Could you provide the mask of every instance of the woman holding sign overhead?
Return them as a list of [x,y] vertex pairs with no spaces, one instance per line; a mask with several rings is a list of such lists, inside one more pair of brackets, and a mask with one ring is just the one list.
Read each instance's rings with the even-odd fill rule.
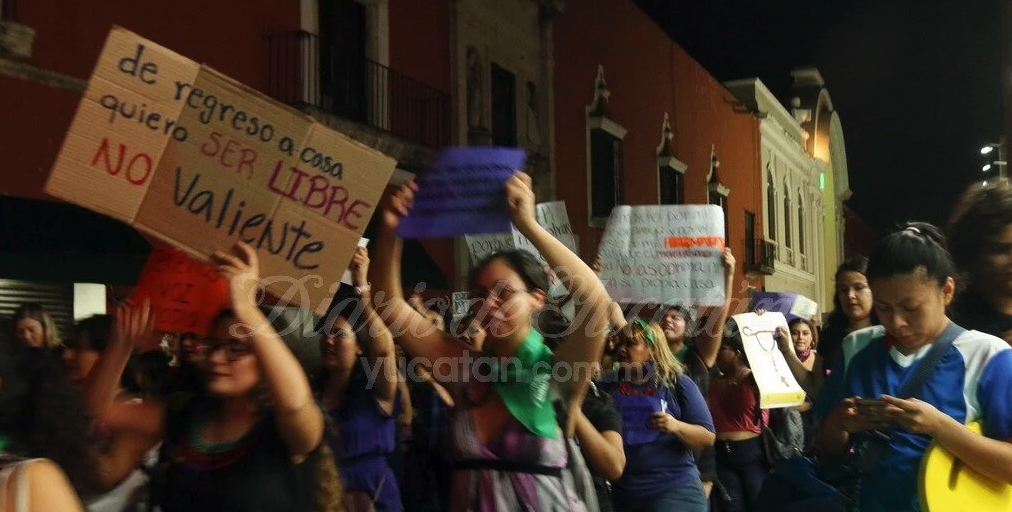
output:
[[709,506],[692,451],[712,446],[714,439],[714,427],[706,402],[691,377],[687,375],[666,342],[663,328],[657,324],[649,323],[637,317],[619,331],[616,346],[620,366],[617,372],[606,375],[602,380],[622,417],[622,437],[627,463],[621,478],[614,483],[613,493],[616,510],[627,512],[656,512],[672,510],[691,512],[704,512]]
[[[553,355],[534,326],[534,317],[544,305],[549,283],[544,267],[529,253],[514,251],[495,253],[475,267],[469,285],[477,301],[477,318],[486,332],[483,355],[478,361],[464,356],[464,348],[405,302],[400,283],[400,242],[394,234],[401,220],[411,209],[416,186],[407,184],[386,197],[379,213],[381,222],[371,274],[377,305],[398,341],[410,355],[434,361],[433,375],[453,375],[448,381],[456,405],[449,419],[450,456],[453,466],[450,511],[581,511],[595,509],[592,496],[579,496],[570,463],[568,438],[573,437],[575,415],[570,414],[568,425],[559,425],[551,396],[557,390],[568,410],[579,409],[593,366],[602,350],[606,325],[607,292],[588,266],[535,221],[534,198],[528,175],[517,173],[506,182],[507,203],[514,226],[528,238],[573,292],[577,311],[576,320],[558,351]],[[451,361],[452,370],[443,361]]]
[[[152,327],[147,304],[140,308],[125,306],[118,312],[116,334],[100,358],[88,386],[89,404],[99,421],[117,409],[129,408],[136,424],[135,435],[148,442],[148,448],[161,441],[160,462],[153,475],[152,501],[165,512],[242,510],[275,511],[304,511],[317,509],[323,495],[334,498],[340,485],[323,440],[324,418],[300,364],[254,301],[260,283],[257,253],[249,246],[238,242],[231,252],[217,251],[212,255],[219,273],[229,282],[230,308],[216,315],[202,344],[207,358],[205,387],[198,395],[166,403],[154,401],[133,404],[115,400],[114,388],[137,342],[148,338]],[[131,454],[113,449],[110,459],[129,459]],[[139,459],[121,465],[132,469],[138,466]],[[133,452],[143,456],[144,449]]]

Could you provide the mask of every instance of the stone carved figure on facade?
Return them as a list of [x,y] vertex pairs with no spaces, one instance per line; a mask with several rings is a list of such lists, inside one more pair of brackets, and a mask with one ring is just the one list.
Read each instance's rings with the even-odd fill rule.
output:
[[481,57],[476,47],[472,46],[468,46],[466,56],[466,62],[467,112],[468,126],[472,129],[477,129],[484,128],[484,68],[482,64]]

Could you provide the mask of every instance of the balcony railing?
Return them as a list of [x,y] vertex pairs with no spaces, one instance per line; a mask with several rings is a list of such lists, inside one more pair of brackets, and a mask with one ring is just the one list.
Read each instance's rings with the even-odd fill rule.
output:
[[298,107],[311,107],[386,131],[433,148],[448,145],[450,140],[450,98],[448,94],[390,69],[383,65],[361,57],[350,56],[339,47],[310,32],[302,31],[266,36],[269,58],[268,93],[277,100]]
[[771,241],[762,239],[745,239],[745,270],[749,272],[757,272],[766,275],[772,275],[775,270],[775,262],[777,254],[777,244]]

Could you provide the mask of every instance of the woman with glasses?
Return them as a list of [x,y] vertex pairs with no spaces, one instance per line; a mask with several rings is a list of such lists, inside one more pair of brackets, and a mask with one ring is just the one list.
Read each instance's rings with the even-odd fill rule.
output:
[[454,470],[449,510],[456,511],[585,511],[592,496],[578,496],[569,457],[576,416],[571,414],[568,424],[560,426],[553,404],[553,393],[557,392],[567,410],[579,410],[592,367],[601,352],[606,324],[607,293],[591,269],[535,221],[534,198],[528,175],[517,173],[506,184],[506,196],[513,224],[528,238],[573,293],[576,306],[575,322],[558,351],[552,354],[534,326],[535,316],[545,304],[549,281],[543,265],[532,255],[519,250],[494,254],[474,268],[469,282],[485,337],[482,358],[464,357],[466,347],[435,327],[405,301],[401,286],[401,243],[395,235],[401,218],[411,209],[415,184],[404,185],[386,196],[379,211],[380,227],[375,246],[372,280],[385,299],[380,312],[398,341],[411,356],[428,359],[436,376],[452,376],[444,383],[451,388],[456,406],[449,417],[449,454]]
[[373,308],[370,287],[367,282],[369,261],[366,249],[359,247],[351,263],[352,278],[357,300],[341,300],[337,311],[328,315],[333,321],[320,341],[322,370],[319,380],[320,399],[334,426],[327,431],[327,439],[337,460],[345,492],[352,503],[351,512],[362,510],[361,505],[370,504],[379,512],[396,512],[402,509],[398,485],[387,459],[396,446],[395,421],[401,407],[398,387],[400,380],[396,362],[393,339]]
[[[315,404],[309,382],[300,364],[253,301],[259,282],[258,259],[252,247],[239,242],[230,253],[216,251],[212,257],[220,274],[229,281],[231,309],[223,312],[212,322],[208,337],[200,341],[207,354],[205,388],[200,394],[170,405],[154,401],[132,404],[117,403],[111,394],[136,343],[149,338],[152,322],[146,308],[127,308],[117,319],[116,331],[98,364],[88,390],[92,410],[99,420],[116,408],[129,407],[137,424],[136,435],[147,442],[147,449],[163,440],[160,465],[155,473],[153,502],[165,512],[239,510],[280,511],[312,511],[316,504],[317,480],[324,426],[322,410]],[[128,460],[137,453],[125,448],[113,455],[127,460],[124,467],[136,468],[140,459]]]
[[616,352],[619,363],[617,371],[607,374],[602,380],[622,418],[622,439],[627,462],[620,478],[613,483],[613,500],[616,510],[627,512],[656,512],[674,510],[693,512],[708,511],[708,503],[693,452],[714,445],[714,426],[705,400],[691,377],[687,375],[666,341],[664,329],[658,324],[635,318],[618,332]]

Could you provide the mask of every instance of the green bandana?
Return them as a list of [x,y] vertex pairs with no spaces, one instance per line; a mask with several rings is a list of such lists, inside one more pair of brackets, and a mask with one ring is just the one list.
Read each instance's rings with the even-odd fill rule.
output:
[[552,352],[544,343],[542,335],[532,328],[512,360],[507,362],[506,367],[502,368],[498,357],[493,363],[493,376],[497,377],[493,384],[493,389],[502,400],[510,413],[531,432],[540,437],[555,439],[559,437],[557,420],[550,396],[549,390],[554,359]]

